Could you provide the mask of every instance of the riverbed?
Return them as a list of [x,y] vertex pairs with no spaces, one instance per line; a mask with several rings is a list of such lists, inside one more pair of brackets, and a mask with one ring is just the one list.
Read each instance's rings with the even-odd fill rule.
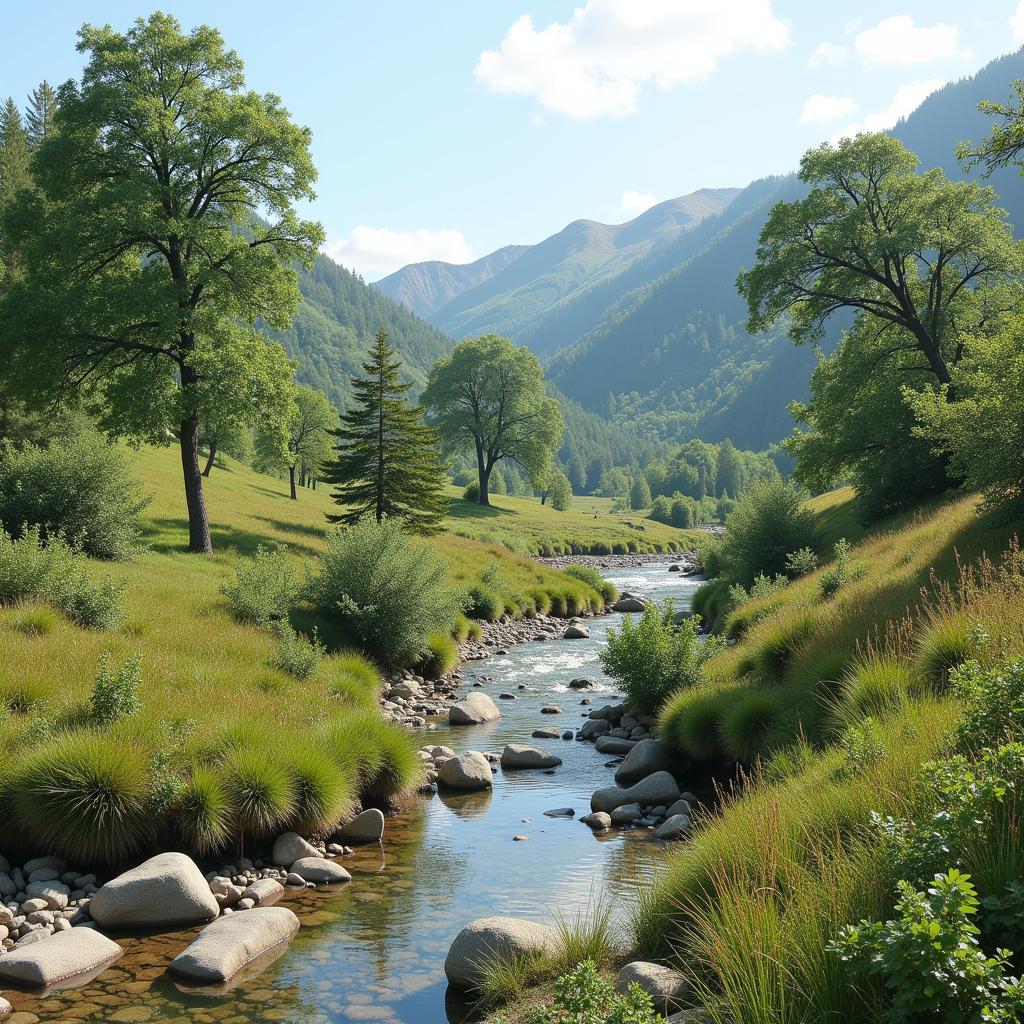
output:
[[[196,932],[120,938],[127,953],[114,967],[77,989],[39,998],[5,991],[16,1012],[11,1024],[60,1021],[248,1024],[262,1020],[312,1024],[442,1024],[463,1019],[465,1006],[447,996],[442,962],[452,939],[465,922],[496,913],[550,922],[559,915],[569,918],[602,900],[622,920],[636,891],[649,882],[668,852],[645,831],[595,835],[575,818],[589,811],[590,793],[613,782],[608,759],[587,742],[529,739],[538,726],[578,729],[588,708],[579,704],[586,696],[597,707],[621,694],[601,671],[598,654],[621,615],[589,619],[590,639],[526,643],[466,667],[464,692],[478,681],[503,711],[501,720],[479,726],[421,731],[422,745],[446,744],[457,750],[500,750],[508,742],[529,742],[559,755],[564,763],[550,772],[496,772],[493,792],[419,798],[403,813],[387,820],[383,847],[362,848],[343,861],[354,881],[336,893],[305,891],[281,900],[298,914],[303,926],[297,938],[274,962],[238,979],[228,993],[184,991],[166,974],[166,966]],[[697,583],[661,564],[608,570],[606,576],[620,588],[662,600],[673,596],[679,609],[688,607]],[[568,688],[570,679],[591,678],[598,686],[583,693]],[[573,807],[574,818],[547,818],[544,810]],[[541,706],[559,705],[561,714],[541,715]],[[515,694],[516,700],[498,699],[505,692]]]

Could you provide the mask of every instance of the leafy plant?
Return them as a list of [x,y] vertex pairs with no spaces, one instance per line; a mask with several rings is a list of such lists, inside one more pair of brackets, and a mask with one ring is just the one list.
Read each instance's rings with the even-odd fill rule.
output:
[[1013,737],[1024,735],[1024,664],[1013,662],[998,670],[986,670],[976,661],[972,660],[950,673],[950,687],[964,710],[957,727],[956,738],[957,748],[964,752],[976,754]]
[[567,574],[585,583],[600,594],[606,604],[612,604],[618,597],[618,591],[615,586],[603,578],[597,570],[590,566],[570,564],[563,571]]
[[315,672],[325,655],[326,649],[319,641],[315,626],[311,638],[307,638],[293,629],[286,620],[274,621],[274,629],[277,639],[277,645],[273,659],[273,666],[298,679],[307,679]]
[[117,669],[111,669],[108,658],[105,653],[101,658],[98,675],[95,681],[90,699],[91,717],[99,725],[108,726],[122,718],[137,714],[142,706],[139,690],[143,681],[141,670],[141,655],[134,655]]
[[805,546],[786,555],[785,570],[786,574],[792,578],[796,578],[811,573],[817,569],[819,562],[818,557],[812,549]]
[[529,1024],[656,1024],[663,1019],[655,1012],[652,1000],[638,985],[632,984],[626,994],[618,994],[611,983],[600,975],[593,961],[586,960],[555,982],[555,998],[550,1004],[529,1009],[526,1018]]
[[840,589],[849,583],[858,579],[865,573],[865,568],[861,563],[851,562],[849,556],[850,546],[846,538],[841,538],[834,543],[834,563],[823,572],[819,580],[819,586],[822,597],[827,599],[832,596]]
[[220,591],[228,598],[233,616],[239,621],[265,625],[278,620],[286,620],[297,598],[299,588],[291,561],[284,546],[280,545],[269,548],[259,545],[252,557],[241,557],[236,561],[234,582],[223,586]]

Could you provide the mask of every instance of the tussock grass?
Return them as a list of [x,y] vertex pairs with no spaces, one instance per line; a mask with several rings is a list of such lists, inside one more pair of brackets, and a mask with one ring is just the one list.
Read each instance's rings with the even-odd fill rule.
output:
[[217,774],[209,769],[196,768],[183,786],[175,806],[176,827],[188,846],[201,854],[210,854],[226,845],[232,834],[232,811],[231,802]]
[[455,669],[459,662],[459,655],[457,643],[454,637],[441,633],[434,633],[428,634],[427,641],[429,653],[420,663],[418,669],[426,679],[437,679]]

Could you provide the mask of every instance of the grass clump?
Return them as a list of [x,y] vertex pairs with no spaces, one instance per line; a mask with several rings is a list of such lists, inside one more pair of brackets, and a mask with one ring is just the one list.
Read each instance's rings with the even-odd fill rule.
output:
[[328,687],[330,694],[340,701],[357,705],[376,706],[380,696],[382,685],[382,678],[375,665],[363,655],[354,651],[345,651],[331,658],[329,664],[331,679]]
[[696,760],[707,761],[719,756],[722,751],[719,733],[719,724],[730,698],[738,689],[723,690],[715,688],[686,690],[676,693],[665,704],[660,714],[659,730],[670,746],[683,751]]
[[304,680],[310,678],[321,664],[326,653],[325,647],[320,643],[315,626],[311,638],[307,638],[293,629],[287,621],[282,620],[274,622],[274,632],[277,639],[277,645],[272,661],[274,667],[297,679]]
[[840,725],[849,726],[866,717],[880,718],[902,708],[915,689],[915,678],[910,666],[893,656],[869,652],[848,669],[840,681],[840,694],[835,716]]
[[258,746],[241,743],[232,746],[224,756],[219,767],[220,777],[232,811],[232,824],[240,849],[246,837],[263,838],[284,827],[294,814],[296,807],[296,791],[291,773],[274,751],[275,745],[268,743]]
[[354,709],[321,725],[320,737],[330,755],[346,774],[355,780],[361,795],[396,800],[415,790],[423,781],[425,769],[417,754],[416,745],[412,736],[396,724],[383,720],[376,709]]
[[291,824],[294,829],[305,835],[324,832],[336,826],[355,806],[356,798],[352,780],[321,745],[311,744],[305,736],[289,737],[282,752],[283,761],[291,779],[295,801]]
[[222,586],[221,591],[228,599],[233,617],[238,621],[266,625],[274,621],[287,620],[290,610],[297,600],[299,589],[294,569],[284,546],[267,547],[259,545],[252,557],[241,557],[236,561],[234,582]]
[[766,753],[766,743],[780,715],[779,696],[775,694],[753,690],[738,697],[724,708],[718,723],[718,730],[725,753],[736,762],[749,765],[759,755]]
[[232,809],[230,799],[217,774],[210,769],[197,767],[190,774],[178,794],[175,807],[175,826],[185,843],[201,855],[210,854],[224,847],[232,835]]
[[866,570],[862,563],[851,561],[849,556],[850,550],[849,542],[845,538],[841,538],[834,543],[834,560],[831,566],[822,572],[819,578],[819,587],[822,598],[827,599],[833,596],[843,587],[861,577]]
[[482,583],[474,583],[466,588],[462,601],[462,607],[465,614],[472,618],[492,622],[497,621],[506,611],[505,604],[500,594]]
[[57,626],[57,618],[52,610],[45,608],[31,609],[20,612],[13,623],[13,628],[18,632],[27,637],[42,637],[50,635]]
[[436,632],[428,635],[427,642],[429,653],[420,661],[418,668],[421,674],[428,679],[437,679],[453,671],[459,665],[459,655],[458,646],[455,638],[445,633]]
[[818,622],[811,611],[796,609],[788,614],[781,614],[764,623],[754,639],[755,649],[752,655],[752,664],[762,677],[768,680],[780,680],[804,644],[813,637]]
[[614,602],[619,597],[617,588],[608,581],[603,578],[597,570],[589,566],[570,564],[563,571],[568,575],[585,583],[600,594],[606,605]]
[[936,692],[944,692],[949,684],[950,674],[958,667],[974,657],[977,652],[976,624],[965,614],[932,614],[915,637],[914,667],[920,678]]
[[90,699],[90,712],[92,720],[99,726],[109,726],[121,719],[137,714],[143,708],[139,692],[143,682],[140,654],[133,656],[116,669],[111,669],[108,658],[105,653],[101,658],[99,670]]

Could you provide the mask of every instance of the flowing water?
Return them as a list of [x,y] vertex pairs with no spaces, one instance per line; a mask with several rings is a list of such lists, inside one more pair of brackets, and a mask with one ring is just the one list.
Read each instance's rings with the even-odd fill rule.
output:
[[[601,671],[598,653],[620,615],[590,620],[590,640],[532,642],[466,667],[466,688],[484,675],[483,691],[492,696],[503,712],[501,720],[479,726],[454,728],[444,725],[422,735],[423,744],[446,744],[456,749],[499,750],[508,742],[529,742],[558,754],[564,763],[552,772],[496,772],[493,791],[418,799],[408,811],[387,821],[383,847],[362,848],[343,862],[353,875],[353,883],[334,893],[306,891],[281,900],[298,914],[303,926],[297,938],[270,963],[255,964],[225,992],[184,990],[166,972],[166,965],[196,933],[119,938],[127,952],[117,964],[79,987],[38,997],[7,992],[16,1012],[11,1024],[33,1024],[34,1020],[249,1024],[256,1021],[406,1024],[444,1024],[464,1018],[465,1005],[447,994],[442,964],[450,942],[465,923],[477,917],[498,914],[550,921],[560,915],[569,918],[598,901],[622,916],[636,891],[648,883],[667,853],[646,831],[596,836],[576,819],[544,818],[543,810],[571,806],[578,816],[589,812],[590,793],[613,782],[607,758],[586,742],[529,739],[537,726],[578,727],[587,708],[579,706],[583,694],[568,689],[569,680],[583,675],[599,683],[585,694],[599,707],[618,693]],[[697,584],[659,564],[606,572],[617,587],[687,606]],[[563,708],[560,715],[541,715],[540,707],[553,703]],[[517,694],[514,702],[497,699],[502,691]]]

